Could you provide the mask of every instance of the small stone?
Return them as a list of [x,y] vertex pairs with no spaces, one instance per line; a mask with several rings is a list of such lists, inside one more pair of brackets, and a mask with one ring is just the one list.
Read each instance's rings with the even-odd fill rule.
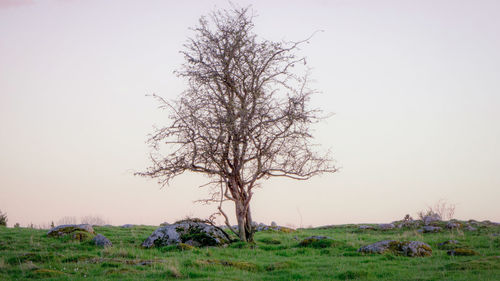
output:
[[436,233],[441,231],[443,229],[440,227],[438,227],[426,225],[427,226],[424,226],[422,230],[423,230],[423,233]]
[[469,225],[466,227],[466,230],[471,231],[475,231],[478,229],[474,227],[473,227]]
[[395,225],[391,223],[387,224],[380,224],[379,223],[378,228],[382,230],[387,230],[394,229],[395,227]]
[[437,214],[434,214],[426,216],[423,218],[423,221],[424,225],[428,225],[433,222],[441,221],[441,217]]
[[123,228],[131,228],[135,226],[134,224],[125,224],[119,227]]
[[460,247],[460,242],[456,240],[448,240],[438,244],[438,248],[444,250],[451,250]]
[[457,229],[461,227],[462,226],[458,223],[454,222],[449,222],[446,224],[446,228],[451,229]]
[[95,244],[96,246],[103,247],[108,247],[112,246],[112,244],[110,240],[103,235],[101,234],[97,234],[92,240]]
[[372,226],[368,225],[361,225],[360,224],[359,229],[364,230],[373,230],[376,229]]
[[470,256],[479,255],[479,253],[473,250],[464,248],[456,248],[454,249],[450,250],[446,253],[449,255],[454,256]]
[[271,227],[273,227],[273,228],[278,226],[276,222],[272,221],[271,223]]
[[335,242],[330,237],[324,236],[311,236],[303,239],[299,244],[299,246],[304,247],[323,248],[330,247]]

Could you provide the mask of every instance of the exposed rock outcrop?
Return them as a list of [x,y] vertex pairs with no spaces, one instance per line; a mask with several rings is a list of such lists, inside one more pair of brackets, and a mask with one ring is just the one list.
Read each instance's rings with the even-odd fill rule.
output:
[[163,226],[155,230],[142,244],[143,247],[149,248],[154,246],[158,247],[182,243],[189,245],[198,247],[211,246],[218,246],[230,243],[229,236],[219,228],[199,221],[185,220],[169,225]]
[[382,254],[387,253],[392,253],[396,255],[400,255],[412,257],[419,257],[430,256],[432,255],[432,251],[431,247],[427,244],[419,241],[403,241],[403,242],[392,240],[386,240],[378,242],[372,244],[361,247],[357,252]]

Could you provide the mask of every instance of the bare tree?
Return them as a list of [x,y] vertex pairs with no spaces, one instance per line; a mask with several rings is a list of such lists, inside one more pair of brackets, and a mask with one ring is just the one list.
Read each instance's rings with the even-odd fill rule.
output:
[[102,226],[106,224],[107,224],[107,220],[106,220],[101,217],[97,215],[88,215],[87,216],[83,216],[80,220],[82,224],[88,224],[96,226]]
[[[177,100],[169,101],[155,95],[163,108],[169,111],[170,124],[157,129],[148,140],[153,149],[150,156],[153,165],[145,171],[136,174],[157,179],[164,186],[173,178],[187,171],[205,174],[211,179],[207,186],[213,186],[212,198],[203,201],[219,203],[218,212],[224,217],[226,225],[230,226],[228,217],[222,208],[222,202],[229,200],[234,202],[238,227],[237,234],[242,241],[253,241],[253,234],[250,204],[254,189],[261,180],[273,177],[286,177],[299,180],[305,180],[324,172],[335,172],[336,168],[327,153],[320,155],[314,151],[309,126],[322,118],[318,109],[311,109],[308,104],[311,95],[317,91],[309,88],[307,70],[302,76],[293,71],[294,66],[305,67],[305,58],[295,56],[295,52],[305,40],[297,42],[276,42],[259,39],[253,32],[253,16],[248,8],[235,8],[212,12],[209,17],[201,17],[198,26],[192,29],[195,34],[184,46],[183,54],[186,61],[176,74],[188,81],[188,87]],[[161,154],[165,144],[168,151],[167,155]]]
[[77,224],[77,218],[73,216],[67,216],[60,218],[57,222],[58,225],[75,224]]

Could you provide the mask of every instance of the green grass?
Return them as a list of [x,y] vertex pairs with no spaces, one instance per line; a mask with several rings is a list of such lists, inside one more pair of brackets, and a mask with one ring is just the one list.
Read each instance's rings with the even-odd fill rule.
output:
[[[107,236],[114,245],[110,248],[98,248],[89,241],[76,241],[72,239],[47,237],[46,231],[26,228],[10,228],[0,227],[0,280],[158,280],[162,279],[233,280],[500,280],[500,236],[491,235],[500,232],[500,226],[481,227],[475,232],[446,230],[440,233],[421,234],[414,230],[402,230],[398,229],[385,231],[369,230],[360,231],[356,225],[345,225],[318,229],[302,229],[292,233],[270,232],[260,232],[255,235],[256,244],[237,242],[225,248],[196,248],[171,246],[160,248],[144,249],[139,245],[157,228],[152,226],[136,226],[131,228],[109,227],[95,227],[96,232]],[[433,257],[414,258],[392,255],[366,255],[356,252],[360,246],[387,239],[424,241],[433,248]],[[448,256],[447,248],[439,249],[438,244],[450,239],[460,241],[460,247],[476,251],[480,255],[468,256]],[[314,235],[331,237],[333,241],[324,242],[320,245],[307,246],[299,245],[303,238]]]

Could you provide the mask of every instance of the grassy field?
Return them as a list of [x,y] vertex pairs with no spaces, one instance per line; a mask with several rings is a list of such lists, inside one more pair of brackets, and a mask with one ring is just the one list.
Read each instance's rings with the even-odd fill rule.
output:
[[[173,279],[220,280],[500,280],[500,230],[500,226],[484,226],[475,231],[445,230],[440,233],[421,234],[414,230],[397,229],[384,231],[378,230],[360,230],[355,224],[311,229],[301,229],[292,233],[270,232],[257,232],[255,245],[236,242],[225,248],[208,248],[180,249],[175,246],[143,250],[139,245],[158,227],[150,226],[136,226],[131,228],[111,227],[94,227],[95,231],[104,235],[112,241],[114,247],[98,248],[89,241],[80,242],[65,238],[47,238],[47,231],[27,228],[10,228],[0,227],[0,280],[29,280],[34,279],[57,280],[152,280]],[[434,249],[431,257],[413,258],[388,254],[381,255],[357,253],[360,246],[386,239],[424,241]],[[478,252],[477,256],[449,256],[446,250],[438,248],[438,244],[449,239],[457,240],[465,246]],[[298,246],[301,239],[312,235],[324,235],[335,239],[334,243],[323,248],[305,247]]]

